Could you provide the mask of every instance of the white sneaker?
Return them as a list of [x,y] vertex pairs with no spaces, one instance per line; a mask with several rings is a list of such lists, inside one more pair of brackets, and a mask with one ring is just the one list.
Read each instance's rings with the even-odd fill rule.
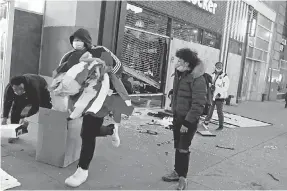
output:
[[84,183],[87,180],[88,176],[88,170],[85,170],[79,167],[78,167],[76,172],[71,176],[65,180],[65,184],[71,187],[77,187]]
[[114,126],[112,138],[112,142],[113,146],[118,147],[119,147],[120,143],[120,140],[118,132],[119,131],[118,128],[119,128],[118,124],[114,124]]
[[204,122],[202,122],[202,126],[206,129],[204,130],[208,130],[209,129],[209,125]]

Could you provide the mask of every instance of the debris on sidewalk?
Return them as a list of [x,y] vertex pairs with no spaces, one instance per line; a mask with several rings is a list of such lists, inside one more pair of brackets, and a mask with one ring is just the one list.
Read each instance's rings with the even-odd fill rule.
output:
[[173,140],[173,138],[171,141],[167,141],[160,143],[157,144],[157,146],[159,146],[167,144],[171,144]]
[[270,173],[267,173],[268,175],[272,177],[275,181],[279,181],[279,179],[278,179],[275,177],[273,177],[275,176]]
[[152,135],[158,135],[158,132],[150,130],[145,130],[147,131],[139,131],[139,133],[146,133]]
[[134,112],[133,112],[132,116],[138,116],[142,115],[142,113],[138,111]]
[[211,133],[210,131],[206,130],[204,131],[197,131],[197,133],[203,136],[216,137],[216,135]]
[[273,145],[269,146],[266,145],[265,147],[264,145],[264,149],[270,149],[274,150],[277,149],[277,146],[271,146]]
[[231,150],[236,150],[234,148],[230,147],[228,147],[216,145],[217,148],[221,148]]
[[4,170],[0,169],[1,183],[1,190],[5,190],[13,188],[20,186],[21,186],[21,185],[20,181],[19,183],[17,179],[5,172]]
[[171,117],[171,115],[164,112],[160,112],[154,113],[150,112],[146,114],[149,116],[151,116],[163,119],[163,118],[170,117]]

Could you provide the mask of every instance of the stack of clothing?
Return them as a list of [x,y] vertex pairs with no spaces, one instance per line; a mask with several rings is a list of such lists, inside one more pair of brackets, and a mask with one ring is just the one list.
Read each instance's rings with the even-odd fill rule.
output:
[[[110,81],[108,73],[110,68],[106,66],[104,62],[100,62],[96,59],[90,59],[91,62],[80,61],[88,58],[92,58],[90,53],[86,52],[79,60],[80,62],[76,64],[69,69],[65,72],[59,71],[55,77],[50,87],[50,90],[55,97],[59,97],[60,100],[70,100],[69,105],[67,109],[70,113],[70,118],[73,119],[80,117],[84,114],[89,112],[95,114],[100,110],[108,94],[110,87]],[[53,104],[54,109],[60,110],[56,108],[61,106]]]

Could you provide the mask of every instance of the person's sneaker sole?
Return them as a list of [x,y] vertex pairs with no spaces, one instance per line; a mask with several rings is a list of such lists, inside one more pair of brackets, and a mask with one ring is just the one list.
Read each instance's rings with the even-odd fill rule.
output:
[[162,180],[165,182],[174,182],[179,180],[179,178],[172,179],[164,177],[162,177]]

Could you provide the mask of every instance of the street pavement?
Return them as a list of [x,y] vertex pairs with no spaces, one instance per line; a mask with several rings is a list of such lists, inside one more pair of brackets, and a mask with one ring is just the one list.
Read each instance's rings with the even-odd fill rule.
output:
[[[196,134],[192,143],[190,164],[188,178],[190,190],[273,190],[287,190],[287,165],[286,161],[287,155],[287,109],[284,109],[284,102],[278,101],[274,102],[245,102],[237,106],[225,106],[225,111],[274,124],[272,126],[247,128],[225,129],[220,132],[213,131],[217,137],[206,137]],[[146,116],[152,109],[137,109],[134,115],[128,120],[124,120],[120,129],[121,145],[118,149],[112,146],[110,137],[97,139],[97,143],[95,155],[90,167],[88,181],[76,189],[81,190],[117,190],[121,189],[128,190],[173,190],[176,184],[161,182],[161,176],[173,169],[174,152],[172,141],[172,131],[159,125],[148,125],[154,117]],[[19,180],[22,185],[13,189],[18,190],[72,190],[65,185],[64,180],[76,170],[77,162],[65,168],[58,168],[35,161],[36,149],[37,129],[30,129],[29,134],[23,135],[16,144],[8,144],[6,139],[2,138],[1,149],[2,158],[1,163],[2,169]],[[146,130],[156,131],[158,135],[142,133]],[[234,148],[234,150],[219,148],[215,145]],[[210,128],[215,129],[216,125]]]

